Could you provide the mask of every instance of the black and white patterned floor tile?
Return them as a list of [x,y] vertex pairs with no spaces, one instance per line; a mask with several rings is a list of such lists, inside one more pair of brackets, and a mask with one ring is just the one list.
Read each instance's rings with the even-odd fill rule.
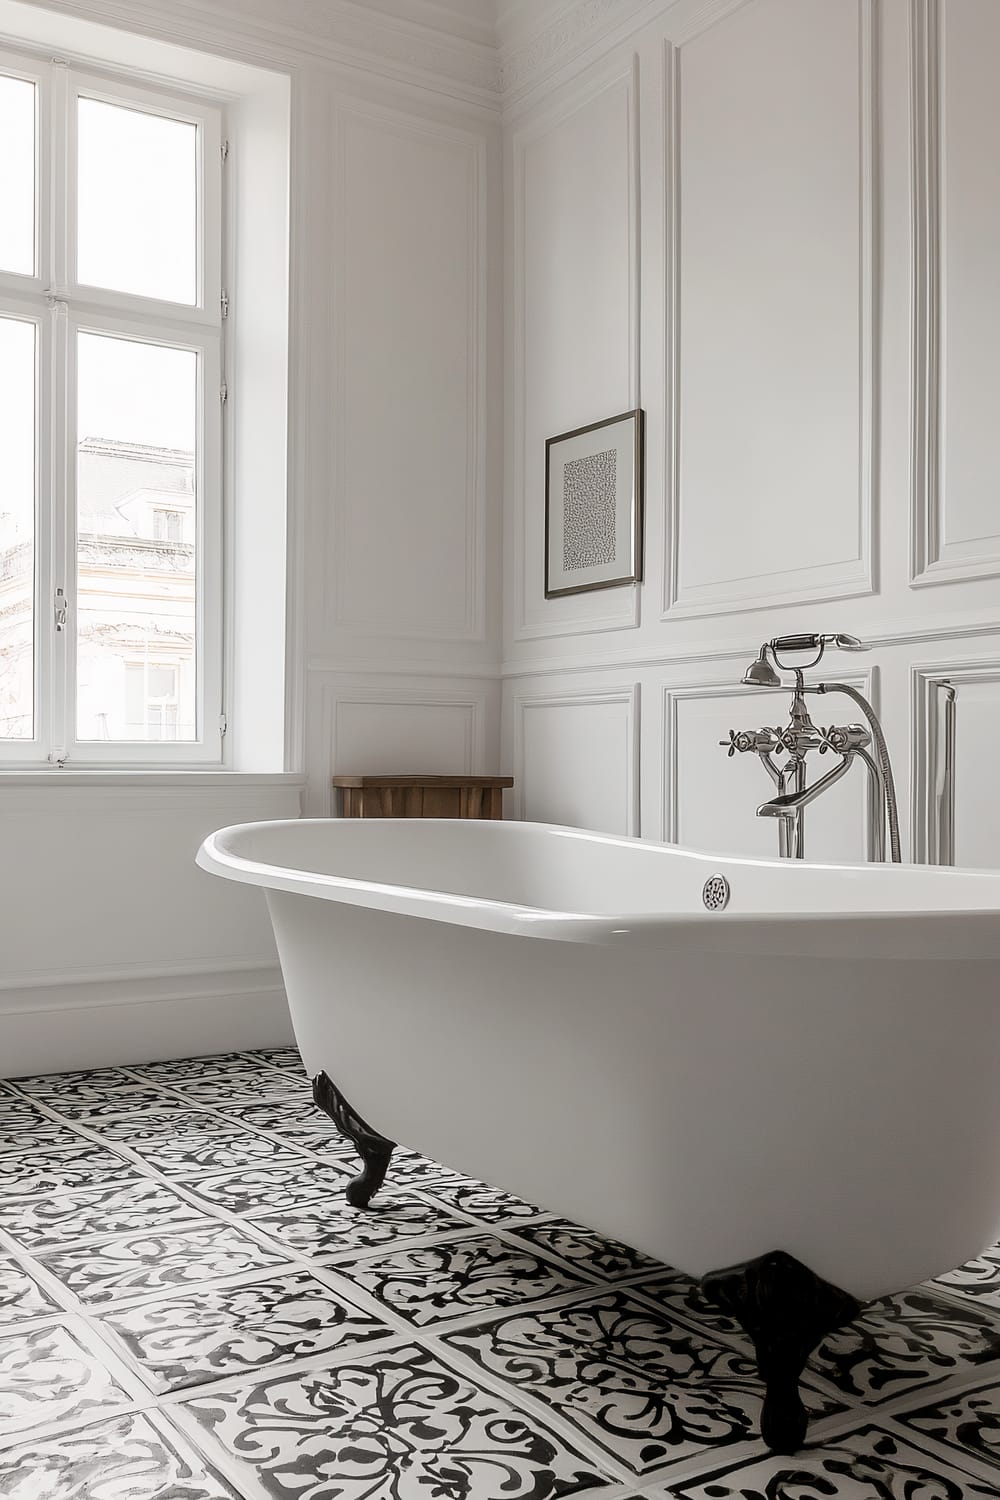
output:
[[83,1121],[134,1112],[155,1106],[162,1096],[119,1069],[107,1069],[89,1073],[69,1073],[48,1077],[31,1077],[14,1080],[25,1103],[42,1105],[69,1119]]
[[[632,1474],[644,1477],[694,1456],[752,1440],[760,1414],[762,1392],[750,1354],[719,1343],[644,1306],[623,1289],[595,1294],[593,1287],[588,1298],[563,1307],[519,1312],[486,1326],[444,1334],[446,1345],[474,1359],[485,1371],[548,1404],[590,1440],[624,1463]],[[814,1416],[827,1416],[843,1407],[827,1394],[805,1389],[803,1398]]]
[[483,1500],[537,1500],[599,1493],[610,1486],[611,1477],[562,1436],[476,1384],[422,1347],[405,1345],[389,1352],[362,1356],[329,1369],[292,1374],[187,1401],[182,1408],[209,1432],[225,1454],[251,1462],[267,1494],[282,1500]]
[[357,1168],[353,1162],[323,1163],[289,1153],[287,1158],[273,1166],[265,1165],[223,1174],[205,1175],[191,1182],[189,1189],[207,1204],[234,1214],[254,1217],[272,1210],[293,1208],[300,1204],[326,1200],[342,1192]]
[[909,1392],[931,1387],[945,1379],[971,1381],[983,1365],[1000,1366],[1000,1320],[987,1309],[936,1295],[934,1288],[921,1287],[871,1304],[855,1322],[827,1338],[811,1360],[810,1368],[847,1396],[874,1407]]
[[121,1381],[112,1356],[96,1353],[89,1340],[84,1342],[78,1330],[57,1322],[42,1324],[29,1323],[0,1330],[0,1447],[44,1425],[93,1414],[101,1414],[130,1405],[134,1397]]
[[224,1077],[246,1078],[248,1089],[252,1077],[262,1071],[268,1075],[270,1071],[265,1060],[248,1053],[233,1052],[200,1057],[167,1060],[129,1066],[128,1073],[151,1082],[159,1082],[171,1087],[178,1080],[200,1081],[211,1078]]
[[254,1091],[249,1088],[241,1101],[226,1100],[224,1106],[227,1115],[247,1128],[265,1130],[279,1134],[297,1127],[307,1128],[322,1133],[335,1143],[343,1139],[332,1121],[315,1106],[310,1095],[301,1092],[290,1098],[281,1098],[263,1102],[254,1098]]
[[175,1227],[164,1232],[147,1230],[83,1246],[39,1253],[39,1263],[75,1298],[86,1307],[102,1307],[168,1291],[182,1290],[188,1286],[211,1284],[225,1277],[268,1269],[286,1262],[287,1256],[262,1244],[232,1224],[205,1220],[201,1226]]
[[297,1048],[291,1045],[285,1046],[269,1047],[252,1050],[245,1055],[253,1059],[258,1059],[269,1065],[298,1074],[305,1077],[306,1071]]
[[38,1150],[0,1157],[0,1196],[51,1195],[75,1188],[84,1188],[106,1184],[125,1178],[134,1178],[141,1174],[132,1162],[104,1147],[94,1144],[82,1142],[75,1145],[55,1148],[50,1151]]
[[182,1130],[173,1135],[160,1134],[154,1138],[129,1141],[130,1147],[147,1165],[168,1176],[200,1177],[204,1174],[257,1166],[274,1167],[302,1160],[294,1153],[291,1143],[284,1146],[265,1137],[236,1129],[228,1130],[219,1128],[219,1122],[210,1122],[216,1128]]
[[411,1325],[424,1327],[459,1317],[470,1317],[579,1289],[584,1282],[580,1276],[494,1235],[477,1235],[436,1244],[418,1246],[338,1264],[337,1270]]
[[467,1178],[438,1180],[432,1192],[439,1200],[482,1222],[497,1223],[517,1218],[533,1219],[543,1215],[542,1209],[510,1194]]
[[405,1184],[415,1187],[421,1187],[432,1183],[436,1185],[448,1183],[461,1184],[470,1181],[466,1176],[448,1168],[415,1151],[400,1147],[393,1153],[386,1182],[395,1185]]
[[929,1438],[953,1451],[958,1461],[970,1455],[980,1459],[990,1468],[996,1470],[995,1482],[1000,1493],[1000,1390],[995,1384],[965,1391],[950,1398],[943,1398],[935,1403],[895,1414],[896,1422],[912,1431],[917,1438]]
[[149,1301],[102,1315],[102,1326],[113,1333],[141,1377],[158,1393],[199,1384],[277,1363],[327,1353],[341,1347],[387,1338],[393,1331],[370,1313],[356,1308],[307,1271],[293,1271],[222,1287],[200,1288],[183,1295]]
[[246,1103],[250,1092],[260,1100],[275,1100],[309,1098],[307,1080],[271,1069],[254,1074],[252,1085],[238,1077],[207,1077],[175,1080],[171,1085],[174,1090],[190,1100],[215,1106]]
[[342,1193],[315,1203],[306,1203],[290,1209],[256,1215],[252,1221],[254,1229],[301,1256],[349,1259],[358,1253],[405,1241],[447,1234],[468,1234],[469,1226],[431,1198],[402,1190],[386,1189],[377,1196],[368,1210],[359,1210],[347,1204]]
[[939,1288],[947,1294],[969,1298],[1000,1308],[1000,1253],[993,1252],[979,1256],[962,1267],[931,1282],[928,1286]]
[[25,1105],[18,1107],[23,1111],[15,1119],[10,1112],[5,1113],[5,1101],[0,1098],[0,1165],[6,1165],[12,1157],[19,1161],[41,1152],[59,1151],[65,1148],[79,1147],[83,1142],[81,1135],[65,1122],[58,1122]]
[[24,1266],[13,1260],[1,1260],[0,1265],[0,1333],[12,1324],[55,1314],[60,1311],[59,1305],[46,1290]]
[[595,1231],[561,1220],[548,1221],[511,1226],[511,1232],[517,1240],[524,1241],[546,1253],[581,1268],[589,1275],[603,1280],[635,1275],[647,1270],[652,1272],[660,1269],[657,1263],[641,1253],[616,1241],[601,1236]]
[[154,1224],[161,1230],[170,1224],[181,1224],[206,1218],[191,1203],[174,1193],[166,1185],[148,1177],[116,1178],[105,1185],[89,1188],[74,1188],[54,1196],[7,1198],[0,1194],[0,1229],[20,1246],[36,1252],[65,1245],[71,1246],[85,1237],[97,1238],[147,1228]]
[[403,1147],[395,1152],[386,1184],[367,1212],[347,1206],[343,1190],[359,1164],[353,1148],[315,1107],[295,1049],[279,1048],[3,1082],[0,1086],[0,1500],[543,1500],[590,1495],[612,1500],[960,1500],[1000,1497],[1000,1248],[933,1283],[870,1306],[856,1324],[830,1337],[808,1363],[803,1387],[814,1418],[810,1445],[792,1459],[767,1455],[757,1435],[762,1390],[744,1333],[704,1300],[692,1278]]
[[220,1476],[183,1436],[151,1413],[131,1413],[67,1430],[0,1452],[0,1496],[7,1500],[239,1500],[239,1493]]
[[827,1444],[810,1446],[792,1458],[773,1456],[734,1469],[711,1472],[660,1491],[646,1490],[650,1500],[661,1495],[664,1500],[831,1500],[978,1500],[996,1500],[997,1490],[986,1481],[950,1464],[947,1459],[911,1444],[896,1434],[871,1425]]

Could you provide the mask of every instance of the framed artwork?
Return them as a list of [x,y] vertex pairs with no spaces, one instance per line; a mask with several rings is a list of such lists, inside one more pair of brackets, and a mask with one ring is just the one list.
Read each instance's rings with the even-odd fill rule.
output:
[[550,438],[546,443],[545,526],[545,598],[551,598],[642,581],[642,530],[644,438],[644,412],[639,409]]

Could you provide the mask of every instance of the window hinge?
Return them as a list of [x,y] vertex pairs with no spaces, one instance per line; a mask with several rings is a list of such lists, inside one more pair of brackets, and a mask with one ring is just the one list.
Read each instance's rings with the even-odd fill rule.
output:
[[228,318],[229,310],[229,296],[227,291],[223,289],[220,296],[221,317],[224,320]]
[[219,729],[220,737],[225,737],[228,730],[228,718],[227,714],[223,712],[219,718]]
[[68,613],[68,607],[64,589],[60,587],[56,589],[53,602],[55,631],[61,632],[66,628]]
[[224,406],[228,400],[228,387],[227,383],[223,382],[220,387],[220,401]]
[[228,160],[230,149],[230,143],[228,139],[222,139],[220,150],[221,159],[224,163]]

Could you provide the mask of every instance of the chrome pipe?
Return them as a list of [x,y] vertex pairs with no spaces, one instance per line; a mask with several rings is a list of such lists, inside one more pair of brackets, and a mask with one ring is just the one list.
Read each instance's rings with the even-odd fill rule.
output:
[[957,718],[957,691],[950,682],[943,681],[935,685],[944,693],[944,712],[939,718],[935,795],[936,835],[936,861],[942,865],[953,865],[955,858],[955,758]]

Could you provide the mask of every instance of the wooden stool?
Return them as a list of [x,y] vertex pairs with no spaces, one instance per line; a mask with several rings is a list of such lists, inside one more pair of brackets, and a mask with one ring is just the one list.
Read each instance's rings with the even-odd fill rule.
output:
[[437,776],[333,776],[332,785],[343,792],[343,817],[502,819],[502,789],[513,787],[513,777]]

